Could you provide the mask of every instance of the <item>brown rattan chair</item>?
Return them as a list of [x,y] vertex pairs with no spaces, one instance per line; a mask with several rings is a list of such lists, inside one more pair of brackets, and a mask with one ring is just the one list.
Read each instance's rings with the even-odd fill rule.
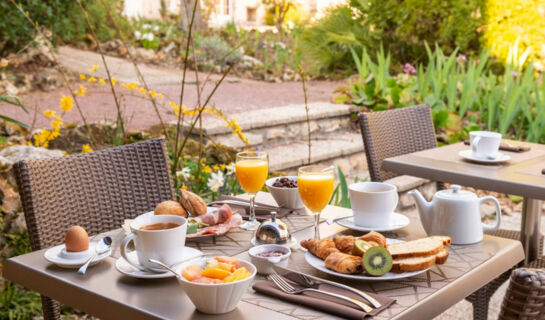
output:
[[499,317],[500,320],[532,320],[545,319],[545,269],[545,260],[539,259],[531,263],[532,267],[541,268],[539,269],[530,269],[522,268],[514,270],[511,276],[509,286],[505,294]]
[[[405,108],[376,112],[359,114],[359,119],[371,181],[384,181],[395,177],[399,174],[382,170],[381,167],[383,159],[437,147],[437,143],[431,110],[428,105],[419,105]],[[469,296],[465,299],[473,304],[473,311],[474,319],[487,319],[489,302],[494,292],[510,277],[511,269]],[[520,231],[506,230],[486,231],[487,234],[516,240],[520,240]],[[444,189],[443,183],[437,182],[437,189]]]
[[[146,141],[109,149],[59,158],[24,161],[17,162],[14,167],[33,251],[61,244],[64,240],[65,232],[71,225],[80,225],[91,235],[119,228],[127,218],[133,218],[142,213],[153,210],[158,202],[174,199],[173,186],[169,172],[167,153],[163,139],[152,139]],[[58,304],[49,298],[42,296],[44,319],[59,319]]]

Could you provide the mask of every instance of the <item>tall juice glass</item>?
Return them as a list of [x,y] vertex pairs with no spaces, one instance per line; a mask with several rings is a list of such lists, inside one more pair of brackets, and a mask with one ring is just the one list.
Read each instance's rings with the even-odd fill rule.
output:
[[254,203],[257,192],[261,190],[268,176],[268,157],[266,153],[262,152],[241,152],[237,154],[236,161],[236,172],[237,178],[243,190],[249,194],[250,200],[250,219],[240,227],[246,230],[256,230],[259,225],[255,217],[255,210]]
[[308,209],[315,215],[315,238],[320,239],[319,227],[320,213],[330,201],[334,188],[334,167],[316,166],[307,166],[299,168],[298,173],[298,189],[303,202]]

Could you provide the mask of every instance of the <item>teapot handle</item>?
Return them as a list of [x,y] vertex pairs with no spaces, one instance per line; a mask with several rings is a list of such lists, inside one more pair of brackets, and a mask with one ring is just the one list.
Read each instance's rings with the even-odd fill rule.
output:
[[496,214],[497,216],[495,224],[493,226],[482,223],[484,231],[485,230],[495,230],[499,228],[501,221],[501,215],[502,217],[501,211],[501,207],[498,200],[495,197],[491,196],[485,196],[479,200],[481,204],[486,201],[490,200],[495,203],[494,204],[496,209]]

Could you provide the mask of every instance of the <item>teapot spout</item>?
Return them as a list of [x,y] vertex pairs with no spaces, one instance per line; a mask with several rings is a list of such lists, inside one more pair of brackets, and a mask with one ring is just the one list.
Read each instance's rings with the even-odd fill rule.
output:
[[422,224],[424,228],[429,235],[430,232],[430,228],[432,217],[432,204],[426,200],[423,196],[417,189],[413,189],[407,193],[414,198],[416,205]]

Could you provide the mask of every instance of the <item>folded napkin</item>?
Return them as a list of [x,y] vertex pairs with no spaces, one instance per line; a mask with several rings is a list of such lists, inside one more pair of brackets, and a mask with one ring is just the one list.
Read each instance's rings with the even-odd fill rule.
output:
[[[229,205],[232,209],[241,215],[243,219],[248,219],[250,214],[250,209],[248,205],[248,207],[231,204]],[[256,216],[256,220],[263,221],[271,218],[271,210],[260,209],[256,207],[255,210]],[[228,200],[233,200],[245,202],[249,204],[249,200],[241,198],[230,196],[224,195],[220,195],[217,201]],[[291,209],[282,208],[278,207],[276,218],[282,218],[292,213]],[[255,202],[255,206],[256,205],[270,206],[271,205]],[[220,206],[219,204],[214,206]]]
[[[499,149],[503,151],[514,152],[525,152],[530,150],[531,148],[528,146],[518,145],[520,146],[514,146],[507,143],[501,142],[503,143],[500,143]],[[464,144],[466,145],[470,145],[470,141],[466,140],[464,140]]]
[[[395,302],[395,300],[388,297],[365,292],[377,300],[382,306],[367,313],[354,305],[339,299],[318,293],[310,292],[305,292],[301,294],[288,294],[281,291],[271,280],[265,280],[254,283],[253,288],[256,292],[298,305],[304,306],[348,319],[363,319],[367,317],[375,316]],[[324,283],[319,285],[319,289],[333,293],[340,294],[363,302],[369,304],[369,302],[352,292],[347,290]],[[304,288],[291,281],[287,280],[293,286],[298,289]]]

